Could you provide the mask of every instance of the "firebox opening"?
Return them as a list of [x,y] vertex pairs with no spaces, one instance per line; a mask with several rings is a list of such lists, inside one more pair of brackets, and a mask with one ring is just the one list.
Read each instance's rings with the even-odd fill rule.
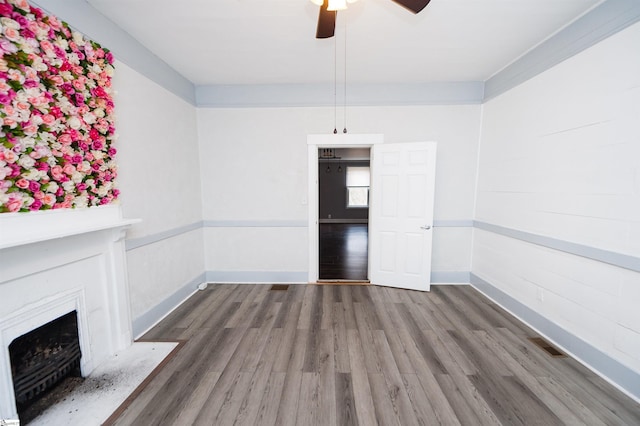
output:
[[70,376],[81,377],[80,364],[81,355],[77,321],[77,312],[73,311],[29,332],[15,339],[9,346],[12,376],[17,409],[22,425],[31,420],[40,413],[34,413],[31,408],[62,380]]

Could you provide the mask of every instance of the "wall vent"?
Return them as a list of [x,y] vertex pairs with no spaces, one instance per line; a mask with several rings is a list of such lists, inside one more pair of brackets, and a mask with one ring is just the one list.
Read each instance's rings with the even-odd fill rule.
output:
[[270,289],[270,290],[277,291],[287,291],[289,287],[289,285],[287,284],[273,284]]
[[545,351],[549,355],[555,358],[564,358],[567,356],[559,350],[554,346],[542,338],[540,337],[533,337],[528,339],[533,343]]

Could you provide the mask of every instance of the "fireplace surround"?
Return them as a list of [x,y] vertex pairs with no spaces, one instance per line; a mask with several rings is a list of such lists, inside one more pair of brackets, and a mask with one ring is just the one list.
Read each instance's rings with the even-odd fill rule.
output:
[[0,316],[0,423],[19,425],[13,386],[9,353],[9,346],[16,338],[76,310],[79,342],[81,354],[80,367],[83,376],[87,376],[95,367],[132,343],[132,337],[124,242],[125,230],[139,220],[123,219],[120,207],[115,205],[74,210],[70,209],[41,212],[6,214],[0,215]]

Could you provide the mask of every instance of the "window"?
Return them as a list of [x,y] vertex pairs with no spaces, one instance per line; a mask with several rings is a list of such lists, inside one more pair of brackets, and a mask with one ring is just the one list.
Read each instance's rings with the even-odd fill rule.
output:
[[370,173],[370,168],[361,166],[348,166],[346,169],[347,203],[347,208],[367,208],[369,199]]

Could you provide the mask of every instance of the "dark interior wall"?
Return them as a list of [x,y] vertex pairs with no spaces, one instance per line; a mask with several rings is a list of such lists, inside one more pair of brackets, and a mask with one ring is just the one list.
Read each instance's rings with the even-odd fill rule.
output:
[[[319,163],[318,173],[319,177],[319,218],[321,221],[329,219],[334,220],[355,220],[364,220],[368,219],[368,208],[347,208],[346,177],[346,166],[369,166],[369,161],[364,160],[360,161],[355,160],[333,161],[321,161]],[[340,165],[342,169],[341,173],[338,170]],[[330,171],[326,171],[329,166]]]

